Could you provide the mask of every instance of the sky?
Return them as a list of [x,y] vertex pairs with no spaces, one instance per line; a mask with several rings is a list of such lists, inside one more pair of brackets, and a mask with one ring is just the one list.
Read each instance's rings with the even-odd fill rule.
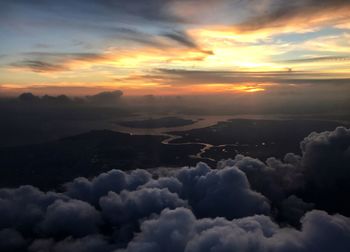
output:
[[350,1],[346,0],[206,0],[74,0],[0,0],[0,95],[9,95],[27,91],[39,94],[49,93],[79,96],[107,90],[123,90],[125,95],[185,95],[245,93],[254,95],[259,93],[288,90],[300,91],[313,89],[314,93],[336,91],[343,93],[349,91],[350,75]]

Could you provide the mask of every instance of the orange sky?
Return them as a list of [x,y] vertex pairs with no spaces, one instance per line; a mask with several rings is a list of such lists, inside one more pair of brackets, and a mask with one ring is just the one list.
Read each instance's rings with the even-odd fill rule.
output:
[[[89,22],[84,29],[78,27],[78,17],[72,17],[67,14],[67,24],[57,17],[58,13],[47,13],[44,8],[29,5],[6,17],[0,25],[4,42],[0,47],[0,94],[9,94],[23,91],[63,93],[74,95],[82,95],[96,91],[122,89],[126,95],[136,95],[153,94],[159,95],[176,94],[186,94],[254,92],[263,92],[278,85],[313,84],[315,80],[343,81],[350,78],[350,17],[350,4],[335,4],[330,1],[322,8],[305,5],[288,7],[289,14],[282,17],[277,16],[273,9],[273,0],[266,1],[264,7],[252,0],[251,5],[239,6],[243,12],[238,11],[227,1],[219,0],[199,4],[195,1],[175,1],[167,3],[165,15],[186,21],[170,21],[153,13],[159,20],[143,22],[137,19],[145,13],[124,17],[130,24],[121,25],[111,16],[107,23],[104,17],[97,18],[97,24],[107,33],[102,35]],[[43,14],[52,16],[53,21],[45,23],[40,19]],[[73,9],[80,18],[89,18],[85,14]],[[193,70],[202,76],[193,76]],[[118,34],[110,34],[112,29]],[[104,13],[95,12],[97,16]],[[284,6],[278,6],[283,10]]]

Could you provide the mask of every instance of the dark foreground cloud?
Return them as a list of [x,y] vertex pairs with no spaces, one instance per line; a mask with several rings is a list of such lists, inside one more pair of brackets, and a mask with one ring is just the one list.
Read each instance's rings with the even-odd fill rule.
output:
[[189,251],[193,252],[220,251],[277,251],[281,252],[292,251],[318,251],[318,252],[335,250],[333,251],[344,252],[350,250],[350,219],[339,215],[331,216],[322,211],[313,211],[306,214],[302,221],[302,227],[301,231],[289,228],[281,228],[265,216],[255,216],[229,221],[223,218],[209,219],[197,219],[189,209],[179,208],[174,210],[164,210],[160,216],[154,219],[146,221],[141,225],[141,232],[129,243],[127,248],[119,251],[129,252],[144,251],[151,252],[163,251],[176,252]]
[[239,217],[248,216],[254,214],[268,214],[270,209],[269,203],[267,199],[259,193],[252,191],[249,183],[244,173],[236,167],[226,167],[220,170],[213,170],[203,163],[199,163],[196,167],[188,169],[181,169],[177,176],[178,180],[182,183],[183,187],[180,195],[189,200],[190,205],[193,207],[193,211],[199,216],[204,217],[213,217],[222,216],[230,219]]
[[350,178],[350,171],[349,167],[350,161],[350,130],[343,127],[339,127],[335,130],[318,133],[312,133],[301,142],[302,158],[301,162],[307,176],[307,179],[311,181],[316,187],[334,187],[338,183],[342,181],[348,181]]
[[262,193],[272,200],[280,200],[290,193],[303,187],[305,178],[300,162],[301,157],[291,153],[288,153],[282,161],[272,157],[267,159],[265,163],[257,159],[241,155],[237,155],[234,159],[225,160],[218,162],[218,169],[223,168],[228,166],[237,167],[245,173],[254,189]]
[[73,200],[65,201],[61,200],[57,200],[46,209],[46,213],[43,219],[39,225],[39,227],[42,231],[44,233],[54,237],[61,237],[72,236],[79,237],[87,235],[93,233],[97,233],[97,227],[101,222],[101,218],[99,212],[93,207],[89,204],[85,202],[77,200]]
[[98,235],[90,235],[84,237],[80,239],[75,239],[68,237],[63,240],[56,242],[52,239],[39,239],[34,241],[29,247],[28,251],[35,252],[53,251],[56,252],[110,252],[115,250],[116,246],[112,244],[110,244],[106,238],[102,236]]
[[[31,186],[23,186],[12,189],[0,189],[0,251],[52,251],[56,252],[81,251],[155,252],[160,251],[178,252],[187,251],[235,251],[318,252],[329,251],[346,252],[350,250],[350,219],[342,215],[311,209],[326,206],[319,203],[320,198],[313,196],[314,202],[305,200],[314,192],[320,193],[329,204],[333,204],[333,198],[339,199],[339,194],[345,202],[349,192],[343,183],[350,183],[349,169],[350,129],[340,127],[331,132],[312,133],[301,142],[302,155],[287,154],[283,161],[271,157],[265,162],[239,155],[234,159],[219,162],[216,170],[203,163],[199,163],[196,167],[186,167],[168,172],[156,173],[140,170],[126,172],[115,170],[101,174],[92,179],[78,178],[65,185],[61,193],[53,192],[43,192]],[[342,213],[346,205],[335,204]]]

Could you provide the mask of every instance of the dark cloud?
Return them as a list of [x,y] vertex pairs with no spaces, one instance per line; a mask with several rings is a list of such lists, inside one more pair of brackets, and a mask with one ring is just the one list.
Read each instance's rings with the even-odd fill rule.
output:
[[198,49],[198,46],[194,40],[186,33],[182,31],[173,31],[175,32],[171,32],[162,34],[164,36],[179,43],[184,46],[189,48],[193,48]]
[[60,198],[64,200],[68,198],[61,194],[56,193],[52,192],[45,193],[34,187],[30,186],[22,186],[16,189],[0,189],[0,228],[8,228],[12,227],[17,228],[24,231],[31,229],[43,218],[46,208]]
[[61,16],[72,18],[84,18],[88,21],[88,18],[94,19],[99,18],[102,20],[115,20],[115,21],[139,19],[144,21],[155,22],[166,22],[170,23],[181,22],[181,19],[169,11],[168,7],[172,0],[168,1],[152,0],[145,2],[141,0],[132,1],[132,2],[124,0],[89,0],[85,1],[81,0],[75,1],[74,3],[66,0],[60,1],[56,1],[52,0],[48,1],[35,0],[30,2],[23,0],[19,0],[11,1],[7,0],[1,2],[1,7],[4,12],[9,11],[14,15],[16,12],[16,7],[26,7],[28,11],[50,11],[58,16],[61,14]]
[[45,252],[49,251],[60,252],[109,252],[113,251],[117,246],[110,244],[106,238],[100,235],[90,235],[79,239],[75,239],[71,237],[69,237],[61,241],[56,242],[52,239],[40,239],[36,240],[30,245],[29,250],[31,252]]
[[342,56],[332,56],[316,57],[306,58],[294,59],[283,61],[283,63],[305,63],[322,62],[338,62],[349,61],[350,59],[350,57],[346,55]]
[[[141,187],[148,188],[156,188],[163,189],[165,188],[169,190],[170,192],[180,194],[182,190],[183,186],[181,182],[177,179],[174,177],[175,173],[170,176],[171,173],[170,174],[167,170],[165,176],[169,176],[170,177],[161,177],[157,179],[153,179],[148,182]],[[155,174],[153,171],[152,174]]]
[[267,217],[263,216],[254,216],[230,221],[221,218],[211,219],[197,219],[189,209],[178,208],[174,210],[164,210],[159,217],[152,220],[146,221],[141,225],[141,232],[130,242],[125,250],[117,250],[121,252],[148,251],[156,252],[161,251],[177,252],[186,251],[196,252],[215,251],[221,252],[226,251],[276,251],[280,252],[289,251],[299,252],[316,251],[320,252],[334,250],[340,252],[344,252],[350,250],[350,231],[349,227],[350,221],[348,218],[337,215],[331,216],[324,212],[320,211],[313,211],[306,214],[302,221],[302,230],[298,231],[294,229],[286,228],[280,228]]
[[66,60],[74,60],[85,61],[89,61],[97,59],[103,59],[106,57],[102,54],[94,53],[83,53],[79,52],[73,53],[50,52],[43,52],[37,51],[39,52],[29,52],[21,54],[22,56],[26,57],[26,56],[38,58],[43,59],[47,59]]
[[135,28],[130,28],[118,27],[116,28],[105,29],[108,35],[109,33],[111,37],[114,37],[120,39],[135,42],[146,45],[158,48],[165,48],[168,46],[167,45],[159,40],[158,37],[153,34],[141,31]]
[[17,97],[17,99],[21,104],[30,105],[46,105],[44,106],[52,105],[56,106],[56,105],[60,106],[61,105],[71,105],[76,104],[79,102],[65,95],[52,96],[48,95],[40,96],[33,95],[32,93],[23,93]]
[[119,90],[115,90],[117,91],[108,91],[99,93],[95,95],[89,96],[86,97],[87,101],[92,103],[95,104],[106,105],[110,104],[111,105],[115,104],[119,101],[123,94],[123,92]]
[[[90,41],[85,41],[85,37],[80,34],[87,34],[87,36],[95,34],[102,38],[108,38],[112,40],[125,40],[148,45],[158,48],[163,48],[172,46],[162,41],[161,37],[166,37],[184,46],[191,48],[198,49],[194,41],[183,31],[183,24],[188,22],[184,18],[177,16],[170,6],[179,2],[184,2],[184,0],[168,0],[164,1],[156,0],[150,0],[146,2],[139,0],[134,1],[116,0],[104,0],[100,1],[94,0],[80,0],[72,2],[66,0],[60,1],[32,1],[30,2],[21,0],[9,1],[7,0],[0,3],[1,10],[5,13],[11,13],[11,15],[0,15],[1,20],[12,29],[18,29],[13,25],[13,21],[21,22],[25,25],[30,25],[29,29],[41,28],[40,32],[46,28],[51,29],[53,28],[60,32],[63,27],[71,38],[70,30],[79,31],[79,37],[85,45],[92,44]],[[176,32],[168,32],[169,27],[175,28]],[[36,44],[48,46],[42,41],[38,41]],[[70,57],[75,55],[65,55],[61,54],[60,57]],[[47,20],[47,13],[50,13],[50,20]]]
[[98,231],[98,225],[100,225],[102,221],[101,220],[100,213],[93,207],[89,204],[85,202],[77,200],[73,200],[65,201],[61,200],[57,200],[52,204],[47,207],[46,213],[42,221],[40,222],[39,227],[44,234],[49,236],[58,237],[65,237],[69,236],[80,237],[95,233]]
[[[282,0],[271,0],[267,2],[267,6],[261,9],[261,11],[256,12],[247,20],[236,26],[241,32],[252,31],[266,28],[281,27],[285,26],[291,23],[295,23],[298,25],[303,25],[303,22],[309,22],[316,21],[322,15],[328,15],[331,22],[341,18],[343,21],[345,16],[348,20],[350,16],[345,14],[350,10],[350,3],[346,0],[325,0],[321,1],[315,0],[300,0],[287,2]],[[336,15],[337,11],[343,11],[342,17]]]
[[151,174],[146,171],[142,170],[136,170],[128,174],[119,170],[113,170],[107,173],[103,173],[96,177],[91,180],[91,181],[85,178],[78,178],[71,182],[66,185],[66,192],[70,197],[86,201],[95,204],[97,204],[100,198],[108,194],[108,192],[114,192],[118,193],[124,190],[135,190],[139,186],[144,184],[150,180]]
[[22,235],[17,230],[13,229],[1,229],[0,232],[0,250],[3,251],[9,252],[16,251],[21,251],[25,250],[26,242]]
[[171,193],[168,189],[148,188],[144,188],[134,191],[123,191],[119,194],[110,191],[107,196],[101,197],[99,204],[101,208],[104,217],[113,225],[119,225],[136,222],[153,214],[158,214],[165,208],[173,209],[177,207],[186,206],[186,202],[180,198],[176,193]]
[[18,96],[18,100],[24,102],[30,102],[28,103],[38,102],[40,101],[40,97],[38,96],[36,96],[31,93],[22,93],[22,94]]
[[324,187],[333,187],[343,180],[349,181],[350,177],[350,171],[349,167],[350,161],[350,130],[343,127],[338,127],[333,131],[329,131],[318,133],[315,132],[306,137],[300,144],[302,152],[302,164],[308,179],[308,180],[312,181],[315,186]]
[[[158,79],[164,79],[163,84],[182,85],[194,85],[218,83],[229,84],[241,84],[246,82],[259,83],[295,84],[305,85],[310,84],[350,84],[350,78],[340,78],[336,75],[320,73],[317,74],[318,78],[315,78],[315,72],[294,71],[287,67],[285,71],[253,72],[239,71],[228,71],[196,70],[170,69],[157,69],[154,75],[149,76],[155,80],[158,73]],[[143,77],[147,80],[147,75]]]
[[275,201],[279,201],[285,198],[289,194],[301,188],[304,184],[304,174],[300,162],[300,157],[290,153],[285,156],[283,162],[275,158],[271,158],[267,159],[266,163],[254,158],[238,155],[233,159],[226,160],[218,162],[218,168],[221,169],[225,167],[237,167],[246,174],[253,189],[262,193],[271,200]]
[[300,219],[304,216],[306,212],[310,211],[314,208],[314,204],[305,202],[300,198],[296,197],[295,195],[291,195],[286,199],[282,201],[280,210],[280,214],[281,218],[294,226],[298,226],[300,223]]
[[290,153],[286,155],[283,161],[278,160],[274,158],[270,158],[264,163],[258,160],[238,155],[232,160],[222,161],[218,163],[218,167],[236,166],[246,174],[253,189],[260,192],[274,202],[279,202],[288,196],[294,193],[298,193],[308,201],[315,202],[316,206],[331,211],[341,211],[345,213],[350,213],[350,209],[348,204],[342,200],[350,190],[349,184],[350,178],[350,130],[343,127],[339,127],[332,131],[328,131],[319,133],[313,132],[300,143],[301,147],[302,155],[298,156]]
[[172,40],[186,47],[193,49],[195,49],[205,54],[206,54],[210,55],[214,53],[212,51],[208,51],[201,49],[199,45],[194,41],[192,37],[189,36],[186,32],[182,31],[172,31],[174,32],[170,32],[164,33],[161,35]]
[[350,191],[350,168],[350,130],[343,127],[339,127],[333,131],[317,133],[315,132],[306,137],[301,143],[302,157],[301,161],[306,181],[306,187],[303,194],[304,198],[315,203],[319,207],[332,211],[339,211],[342,213],[350,213],[350,206],[347,202],[343,200]]
[[268,214],[270,210],[269,202],[265,197],[258,193],[251,190],[250,185],[244,173],[235,167],[226,167],[220,170],[213,170],[203,163],[199,163],[196,167],[188,169],[181,169],[177,175],[178,180],[182,183],[183,187],[181,193],[186,200],[187,198],[196,215],[203,217],[213,217],[220,216],[232,219],[240,217],[247,216],[254,214]]
[[30,52],[19,55],[25,59],[14,63],[10,64],[10,67],[21,68],[35,72],[43,73],[48,72],[52,72],[69,71],[70,67],[66,64],[70,61],[82,61],[86,62],[99,60],[107,58],[106,56],[101,54],[91,53],[67,53],[45,52]]
[[62,71],[66,71],[70,69],[65,66],[60,64],[54,64],[47,62],[36,60],[24,60],[19,62],[11,64],[11,66],[17,68],[21,68],[35,72],[49,72]]

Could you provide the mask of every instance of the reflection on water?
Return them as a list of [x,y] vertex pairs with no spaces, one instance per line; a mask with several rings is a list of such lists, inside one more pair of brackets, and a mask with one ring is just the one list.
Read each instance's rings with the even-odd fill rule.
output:
[[[171,115],[175,117],[191,120],[195,122],[189,125],[173,127],[149,128],[135,128],[123,126],[120,125],[116,122],[113,123],[112,130],[135,135],[161,135],[167,137],[161,142],[166,145],[200,145],[201,147],[200,151],[197,154],[188,156],[191,158],[211,161],[215,161],[215,160],[204,156],[211,148],[224,148],[230,146],[245,146],[245,144],[238,144],[240,143],[219,145],[216,146],[208,143],[197,141],[199,142],[189,142],[175,143],[172,141],[182,138],[182,136],[176,134],[176,132],[186,131],[203,128],[209,127],[217,124],[217,123],[227,121],[231,119],[248,119],[257,120],[261,119],[270,120],[276,120],[297,119],[293,116],[277,115],[247,115],[225,116],[205,116]],[[129,117],[123,120],[143,120],[150,119],[150,117],[140,116]],[[152,116],[151,119],[157,119],[165,116]]]
[[[183,115],[171,115],[176,117],[196,121],[192,124],[183,126],[172,127],[150,128],[135,128],[123,126],[119,125],[116,121],[110,129],[121,132],[126,133],[137,135],[158,135],[173,136],[167,133],[169,132],[180,131],[185,131],[213,126],[220,122],[226,121],[232,119],[276,119],[274,120],[281,119],[286,119],[286,117],[273,115],[274,116],[264,115],[247,115],[225,116],[205,116]],[[150,117],[140,116],[131,117],[125,118],[125,121],[134,120],[142,120],[149,119]],[[165,117],[156,115],[151,118],[155,119]]]
[[[116,122],[115,125],[112,129],[116,131],[137,135],[162,135],[168,137],[162,141],[163,144],[170,145],[201,145],[202,147],[198,153],[194,155],[190,155],[189,157],[195,159],[207,160],[212,161],[216,161],[210,158],[204,157],[204,154],[213,147],[218,147],[208,143],[196,142],[175,143],[171,142],[182,137],[170,132],[174,132],[185,131],[213,126],[220,122],[227,121],[231,119],[272,119],[276,120],[281,119],[285,119],[285,117],[274,116],[258,115],[250,115],[228,116],[199,116],[177,115],[177,117],[194,121],[194,123],[189,125],[173,127],[149,128],[134,128],[118,125]],[[127,118],[127,120],[142,120],[149,119],[149,117],[139,116],[137,117]],[[153,119],[161,118],[163,116],[152,116]]]

